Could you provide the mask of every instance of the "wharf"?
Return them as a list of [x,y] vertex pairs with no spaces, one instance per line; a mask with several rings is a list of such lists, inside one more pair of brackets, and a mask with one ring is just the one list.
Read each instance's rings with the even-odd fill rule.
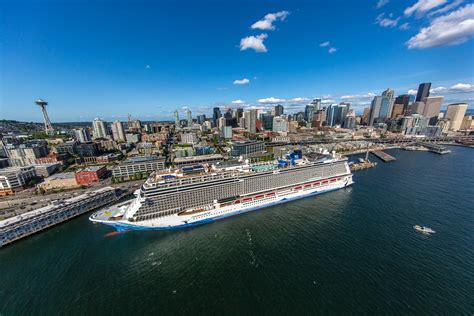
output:
[[425,143],[420,143],[420,145],[426,148],[431,152],[432,152],[443,155],[451,152],[450,150],[446,149],[446,147],[440,145],[429,143],[423,142]]
[[380,159],[385,162],[389,162],[397,160],[396,159],[396,158],[388,154],[383,151],[372,151],[372,153]]
[[359,163],[355,163],[351,165],[350,166],[351,173],[352,172],[367,169],[376,167],[376,163],[368,161],[364,161]]

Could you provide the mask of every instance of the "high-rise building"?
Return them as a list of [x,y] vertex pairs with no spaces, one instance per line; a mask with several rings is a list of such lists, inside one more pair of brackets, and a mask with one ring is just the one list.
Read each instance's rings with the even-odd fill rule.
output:
[[312,104],[308,104],[307,106],[306,104],[304,115],[304,120],[307,122],[312,122],[313,120],[315,110],[315,106]]
[[219,117],[217,120],[217,125],[216,125],[218,129],[222,131],[223,127],[226,126],[226,121],[224,117]]
[[175,128],[180,128],[180,123],[179,114],[178,110],[176,110],[174,111],[175,123]]
[[269,113],[265,113],[263,115],[262,113],[263,128],[266,130],[270,130],[270,132],[273,128],[273,115]]
[[273,119],[273,132],[287,132],[288,130],[288,123],[286,119],[284,117],[280,116],[275,116]]
[[123,124],[121,121],[114,121],[111,126],[113,139],[116,141],[125,142],[126,140],[126,136],[124,131]]
[[314,100],[310,103],[314,106],[314,111],[317,111],[321,109],[321,99],[317,98],[316,99],[312,99]]
[[192,114],[191,110],[187,109],[186,111],[187,117],[187,126],[190,127],[193,125]]
[[394,119],[400,116],[402,116],[404,115],[404,111],[405,107],[404,104],[399,104],[395,103],[392,109],[392,113],[390,117],[390,118]]
[[214,126],[217,126],[217,121],[221,116],[222,118],[222,115],[219,107],[215,107],[214,109],[213,107],[213,122]]
[[202,125],[204,122],[205,120],[206,122],[206,118],[205,114],[201,114],[197,116],[197,123]]
[[243,109],[241,108],[237,108],[235,111],[235,118],[237,119],[237,123],[243,116]]
[[402,104],[404,106],[404,110],[406,110],[410,102],[410,95],[406,94],[403,94],[396,97],[395,100],[394,104]]
[[371,104],[371,108],[369,120],[368,125],[373,127],[374,123],[380,123],[385,121],[386,119],[390,117],[391,113],[389,113],[390,107],[390,101],[389,97],[385,96],[375,96]]
[[370,107],[365,107],[363,111],[362,120],[361,124],[369,124],[371,109]]
[[445,117],[446,118],[450,120],[449,129],[449,130],[456,131],[460,130],[468,105],[465,103],[454,103],[448,105],[447,110]]
[[335,126],[337,125],[342,126],[346,116],[349,110],[350,104],[341,102],[339,105],[335,104],[330,105],[327,109],[326,121],[328,126]]
[[250,109],[248,117],[249,119],[248,124],[246,121],[247,127],[247,129],[249,133],[256,133],[257,128],[257,110],[255,109]]
[[108,134],[107,128],[106,126],[106,122],[100,119],[101,118],[96,118],[93,122],[93,135],[94,139],[105,138],[107,138]]
[[282,105],[278,105],[274,107],[274,116],[280,116],[284,114],[284,107]]
[[222,135],[224,139],[232,139],[232,126],[226,126],[224,127],[223,127],[222,131]]
[[88,129],[84,128],[77,128],[79,129],[74,129],[74,133],[76,141],[83,143],[89,142],[92,140],[89,132]]
[[425,103],[424,109],[423,110],[422,115],[430,120],[429,124],[431,125],[435,125],[437,121],[440,111],[441,106],[444,100],[444,96],[433,96],[429,97],[423,98],[422,102]]
[[421,102],[424,98],[429,97],[430,91],[431,83],[427,82],[429,83],[422,83],[419,85],[415,101],[417,102]]
[[348,111],[343,124],[343,127],[348,129],[352,129],[356,127],[356,117],[355,110],[353,109],[351,109]]

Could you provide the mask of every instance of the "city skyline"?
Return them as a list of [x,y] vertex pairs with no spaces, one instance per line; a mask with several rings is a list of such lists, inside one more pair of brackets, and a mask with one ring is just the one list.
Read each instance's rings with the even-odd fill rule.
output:
[[[173,112],[177,109],[182,117],[188,107],[195,116],[203,113],[210,116],[213,107],[271,107],[280,103],[289,111],[299,111],[314,98],[321,97],[324,105],[348,101],[359,115],[375,96],[390,87],[398,95],[417,89],[419,82],[431,82],[432,96],[444,95],[443,111],[450,102],[467,102],[471,109],[474,98],[474,63],[470,55],[474,49],[472,28],[446,36],[439,28],[441,22],[455,26],[474,16],[474,6],[465,1],[438,1],[429,8],[420,6],[416,0],[406,1],[368,1],[362,4],[350,3],[341,12],[334,3],[279,2],[271,5],[257,5],[249,2],[220,4],[208,1],[199,5],[186,2],[181,6],[168,3],[108,4],[92,4],[87,8],[78,4],[42,6],[40,2],[2,3],[7,27],[3,39],[9,48],[3,56],[3,84],[1,116],[6,119],[41,122],[42,117],[33,101],[41,97],[49,102],[48,112],[52,122],[91,121],[97,116],[109,121],[126,119],[128,114],[144,120],[173,120]],[[351,26],[336,28],[330,26],[339,21]],[[88,24],[81,25],[83,17],[88,19]],[[125,15],[127,28],[121,27]],[[196,12],[203,12],[198,20]]]

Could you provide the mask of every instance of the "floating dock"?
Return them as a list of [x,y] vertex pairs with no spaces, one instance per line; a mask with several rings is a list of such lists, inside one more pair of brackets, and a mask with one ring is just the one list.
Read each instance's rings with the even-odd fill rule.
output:
[[385,162],[389,162],[397,160],[396,159],[396,158],[388,154],[383,151],[372,151],[372,155],[373,154],[380,159]]

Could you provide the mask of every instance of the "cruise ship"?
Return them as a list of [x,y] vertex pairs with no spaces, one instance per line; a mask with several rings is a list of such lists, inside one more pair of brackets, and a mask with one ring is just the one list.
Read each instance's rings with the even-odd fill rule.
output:
[[154,172],[135,193],[136,197],[129,201],[98,211],[90,216],[91,221],[113,226],[118,230],[141,230],[182,228],[209,222],[301,198],[343,188],[353,184],[352,175],[346,158],[337,157],[334,153],[310,154],[303,156],[301,151],[293,151],[283,158],[268,162],[250,163],[246,161],[231,163],[222,163],[191,166]]

